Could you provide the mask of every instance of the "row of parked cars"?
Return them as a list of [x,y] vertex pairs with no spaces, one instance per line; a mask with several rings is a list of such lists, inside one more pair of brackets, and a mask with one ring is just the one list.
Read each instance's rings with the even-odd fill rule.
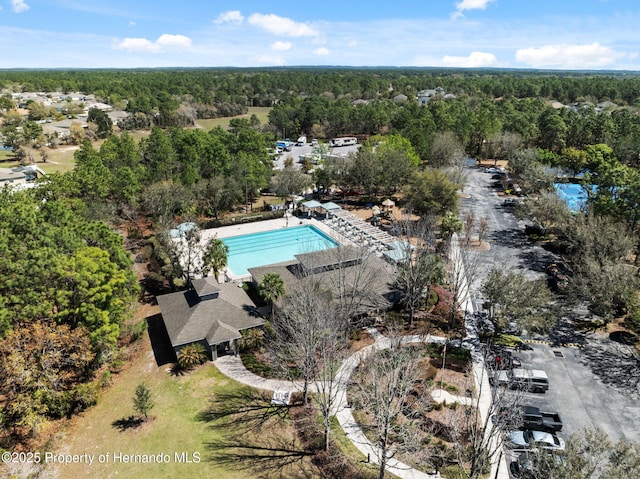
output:
[[[565,440],[557,434],[564,427],[560,415],[556,412],[543,410],[535,406],[526,404],[518,407],[503,407],[490,419],[505,432],[504,447],[515,455],[516,459],[510,463],[510,471],[512,476],[521,479],[536,477],[534,471],[536,462],[532,458],[537,454],[545,454],[564,451],[565,447]],[[532,393],[545,393],[549,388],[549,380],[545,371],[523,367],[522,361],[510,353],[497,349],[490,358],[489,364],[492,368],[490,383],[496,388],[500,387]],[[496,364],[495,358],[498,353],[502,359]],[[505,361],[504,357],[512,357],[511,361]],[[504,367],[505,364],[512,364],[514,367]]]

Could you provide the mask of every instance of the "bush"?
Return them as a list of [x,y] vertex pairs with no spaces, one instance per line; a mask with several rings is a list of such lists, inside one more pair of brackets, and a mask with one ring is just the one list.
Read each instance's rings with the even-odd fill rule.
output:
[[141,339],[147,329],[147,325],[146,321],[139,321],[135,323],[128,323],[124,325],[121,335],[122,339],[123,337],[127,343],[131,343]]
[[[74,404],[74,411],[81,411],[97,404],[102,383],[97,381],[80,384],[75,388],[73,400]],[[104,372],[108,374],[108,371]]]
[[635,309],[627,316],[623,324],[623,326],[636,333],[640,333],[640,309]]
[[190,344],[181,348],[178,354],[178,365],[180,369],[187,370],[191,369],[203,363],[207,360],[207,355],[204,347],[200,344],[194,343],[196,344]]
[[437,304],[439,298],[437,292],[431,289],[429,291],[427,300],[426,305],[427,309],[429,309],[433,307]]
[[508,347],[515,348],[521,345],[523,341],[519,337],[511,335],[505,334],[498,334],[495,336],[494,343],[495,345]]
[[269,365],[265,363],[260,361],[254,354],[250,353],[241,353],[241,359],[243,364],[247,370],[253,373],[263,377],[273,377],[274,373],[273,368]]

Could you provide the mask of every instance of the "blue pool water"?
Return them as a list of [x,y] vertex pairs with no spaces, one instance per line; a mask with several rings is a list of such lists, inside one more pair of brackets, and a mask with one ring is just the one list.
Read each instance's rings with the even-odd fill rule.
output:
[[247,275],[249,268],[293,260],[297,254],[307,253],[335,247],[339,244],[327,235],[312,226],[300,226],[226,238],[221,239],[229,249],[228,258],[228,268],[233,275],[242,276]]
[[567,205],[570,211],[575,212],[581,210],[586,204],[588,197],[587,191],[585,189],[582,185],[574,183],[554,183],[554,186],[558,195]]

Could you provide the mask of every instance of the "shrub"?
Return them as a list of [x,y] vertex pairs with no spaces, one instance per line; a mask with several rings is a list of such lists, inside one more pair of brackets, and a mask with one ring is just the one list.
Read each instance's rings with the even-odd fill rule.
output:
[[[103,383],[98,381],[80,384],[75,388],[73,400],[74,400],[74,411],[80,411],[97,404],[100,390]],[[104,372],[108,374],[108,371]]]
[[428,295],[427,302],[426,300],[426,305],[427,309],[429,309],[436,305],[438,301],[438,295],[435,290],[430,289]]
[[202,345],[197,343],[195,344],[190,344],[180,349],[178,356],[178,365],[181,369],[186,370],[192,369],[194,367],[204,363],[207,359],[206,351]]
[[521,345],[523,341],[519,337],[511,335],[503,334],[497,334],[494,340],[494,344],[496,345],[514,348]]
[[265,363],[260,361],[254,354],[250,353],[241,353],[241,359],[243,364],[247,370],[253,373],[263,377],[273,377],[274,375],[272,367]]

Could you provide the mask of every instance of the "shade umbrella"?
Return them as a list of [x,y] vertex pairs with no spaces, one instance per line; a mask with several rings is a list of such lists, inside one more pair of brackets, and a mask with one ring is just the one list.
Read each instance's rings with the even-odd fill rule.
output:
[[386,209],[388,209],[394,206],[395,204],[396,203],[392,200],[388,198],[382,202],[383,207],[384,206],[388,208]]
[[381,211],[379,206],[376,205],[372,207],[372,213],[375,217],[376,216],[380,215]]

